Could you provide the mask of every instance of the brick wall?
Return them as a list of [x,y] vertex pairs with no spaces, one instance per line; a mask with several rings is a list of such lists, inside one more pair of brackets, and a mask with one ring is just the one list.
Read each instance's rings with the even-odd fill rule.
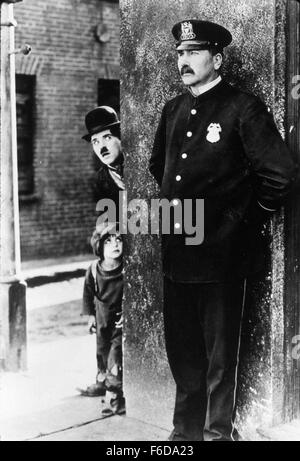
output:
[[[94,205],[91,190],[93,171],[93,161],[90,146],[80,139],[85,130],[83,117],[87,111],[97,105],[97,79],[102,78],[119,78],[119,5],[115,2],[92,0],[25,0],[15,6],[15,17],[18,22],[16,33],[16,46],[29,42],[33,50],[29,56],[16,55],[16,73],[36,75],[35,133],[34,140],[34,196],[20,204],[21,239],[22,259],[30,259],[83,253],[89,251],[88,240],[95,221]],[[95,37],[95,27],[102,22],[107,25],[111,40],[104,44],[99,43]]]

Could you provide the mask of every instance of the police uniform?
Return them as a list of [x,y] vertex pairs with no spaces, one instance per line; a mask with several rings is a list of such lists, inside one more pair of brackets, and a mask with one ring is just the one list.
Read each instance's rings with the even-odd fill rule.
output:
[[[185,235],[163,235],[164,308],[166,348],[171,369],[177,386],[174,416],[174,440],[233,440],[233,422],[235,409],[236,377],[241,324],[247,276],[262,269],[266,263],[267,243],[263,227],[267,217],[281,205],[290,188],[295,176],[295,164],[278,131],[270,113],[258,98],[231,86],[220,78],[205,92],[197,96],[187,92],[169,101],[164,107],[156,134],[149,168],[161,189],[161,196],[173,202],[174,207],[184,199],[204,199],[204,241],[200,246],[186,245]],[[220,50],[231,42],[231,34],[221,26],[206,21],[188,20],[175,25],[172,31],[178,45],[184,44],[186,49],[213,49]]]

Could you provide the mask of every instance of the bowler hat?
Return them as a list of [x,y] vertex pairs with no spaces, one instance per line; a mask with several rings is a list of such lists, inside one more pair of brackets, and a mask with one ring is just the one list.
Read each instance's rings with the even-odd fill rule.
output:
[[182,49],[188,49],[197,46],[201,49],[217,48],[222,49],[227,46],[232,42],[232,36],[230,32],[222,26],[213,22],[194,19],[189,19],[182,21],[175,24],[172,29],[172,33],[176,40],[176,46]]
[[100,106],[87,113],[85,118],[85,122],[88,133],[81,138],[89,142],[92,135],[100,132],[110,128],[114,126],[120,125],[120,121],[118,118],[117,114],[114,109],[108,106]]

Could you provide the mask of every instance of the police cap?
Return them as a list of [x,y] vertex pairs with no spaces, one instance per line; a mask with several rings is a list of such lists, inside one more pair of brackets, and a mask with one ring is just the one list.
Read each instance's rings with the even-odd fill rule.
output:
[[172,33],[176,40],[176,47],[181,50],[194,48],[201,49],[209,49],[213,48],[222,49],[227,46],[232,42],[232,35],[227,29],[213,22],[193,19],[188,19],[175,24],[172,29]]

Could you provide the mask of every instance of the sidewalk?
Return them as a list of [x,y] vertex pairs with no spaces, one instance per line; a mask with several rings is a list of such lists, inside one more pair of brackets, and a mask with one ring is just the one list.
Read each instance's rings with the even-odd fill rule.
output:
[[[80,317],[83,277],[78,277],[78,269],[84,271],[90,261],[84,256],[72,261],[60,260],[50,260],[31,263],[26,267],[24,273],[29,280],[36,280],[42,273],[49,283],[43,284],[37,283],[27,289],[28,343],[28,371],[17,373],[0,373],[0,433],[2,441],[162,441],[166,440],[172,428],[160,427],[159,420],[155,426],[130,417],[130,407],[127,416],[116,416],[101,418],[98,398],[81,397],[75,388],[85,386],[94,382],[96,365],[95,354],[95,336],[88,335],[86,331],[86,318]],[[258,439],[264,441],[300,441],[300,422],[294,422],[274,428],[258,429]],[[77,274],[75,278],[69,275],[73,273]]]
[[94,381],[95,369],[94,357],[95,351],[94,337],[88,336],[82,337],[58,340],[35,345],[30,348],[28,373],[6,373],[1,376],[0,417],[0,432],[2,441],[22,441],[26,440],[49,441],[143,441],[166,440],[169,433],[169,429],[150,425],[126,416],[114,416],[101,419],[99,399],[83,397],[78,394],[75,387],[83,387]]
[[65,258],[30,262],[23,264],[23,277],[30,282],[27,291],[28,368],[26,372],[0,374],[0,435],[2,441],[21,441],[26,440],[49,441],[76,441],[145,441],[166,440],[169,433],[169,429],[150,425],[127,416],[114,416],[101,419],[99,399],[80,396],[76,389],[85,387],[95,381],[96,360],[95,355],[95,336],[88,335],[85,317],[80,316],[82,299],[83,275],[93,257],[84,255],[78,258]]
[[94,257],[92,254],[83,254],[85,255],[63,257],[57,258],[36,260],[23,262],[21,266],[22,270],[22,277],[27,283],[28,287],[32,287],[44,285],[44,284],[68,280],[75,278],[84,276],[87,269]]

